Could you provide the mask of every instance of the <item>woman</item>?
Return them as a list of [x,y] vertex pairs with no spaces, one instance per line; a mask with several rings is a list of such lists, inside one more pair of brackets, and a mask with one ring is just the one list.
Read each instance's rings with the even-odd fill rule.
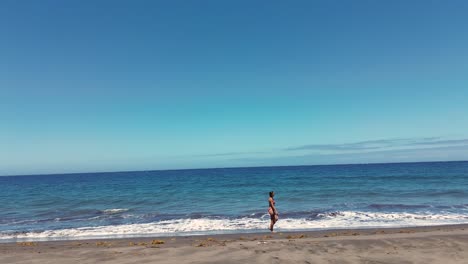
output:
[[273,191],[269,192],[269,206],[268,213],[269,211],[271,221],[270,226],[270,231],[273,232],[273,228],[274,224],[278,221],[278,213],[276,209],[275,204],[274,195],[275,195]]

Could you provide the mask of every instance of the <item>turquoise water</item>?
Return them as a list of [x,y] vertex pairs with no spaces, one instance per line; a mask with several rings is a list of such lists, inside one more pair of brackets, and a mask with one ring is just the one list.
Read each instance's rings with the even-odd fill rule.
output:
[[218,233],[231,233],[267,231],[269,218],[267,214],[269,191],[275,191],[280,220],[277,225],[277,231],[308,230],[359,227],[386,227],[468,223],[468,162],[434,162],[422,163],[275,167],[160,171],[23,176],[0,177],[0,241],[68,239],[99,237],[117,237],[151,235],[176,235]]

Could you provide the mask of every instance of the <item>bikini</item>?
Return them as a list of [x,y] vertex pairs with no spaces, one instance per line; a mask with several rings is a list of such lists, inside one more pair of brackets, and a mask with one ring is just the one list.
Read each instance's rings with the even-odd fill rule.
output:
[[[268,211],[271,216],[275,215],[274,214],[273,208],[269,205]],[[272,202],[274,206],[275,204],[275,200],[273,199],[272,198],[273,202]]]

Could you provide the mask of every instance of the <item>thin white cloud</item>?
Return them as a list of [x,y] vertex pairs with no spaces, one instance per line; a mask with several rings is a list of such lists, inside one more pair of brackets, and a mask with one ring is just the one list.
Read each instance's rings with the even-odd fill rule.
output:
[[309,165],[332,164],[345,164],[368,163],[410,162],[439,161],[455,161],[468,160],[468,145],[452,146],[426,148],[398,149],[394,150],[382,150],[366,152],[341,153],[329,154],[318,154],[316,153],[300,155],[280,155],[273,157],[266,158],[262,157],[242,158],[232,159],[232,161],[241,164],[252,166],[269,166],[276,165],[280,166],[293,165]]
[[335,144],[312,144],[292,147],[284,148],[285,151],[296,151],[303,150],[316,151],[333,151],[337,152],[344,151],[342,152],[349,151],[382,150],[386,150],[398,148],[424,147],[425,146],[430,147],[459,146],[468,145],[468,139],[453,139],[449,140],[438,137],[429,137],[425,138],[408,138],[386,139],[363,141],[349,143]]

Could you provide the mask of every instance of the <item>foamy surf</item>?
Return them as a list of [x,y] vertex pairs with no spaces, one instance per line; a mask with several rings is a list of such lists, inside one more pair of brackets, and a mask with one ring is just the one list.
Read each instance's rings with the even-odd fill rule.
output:
[[115,209],[106,209],[102,211],[105,214],[116,214],[126,212],[130,210],[125,208],[120,209],[122,208],[117,208]]
[[[178,219],[139,224],[130,224],[75,228],[54,230],[48,230],[41,232],[5,233],[0,234],[0,241],[5,242],[15,240],[59,240],[120,237],[155,236],[197,235],[208,234],[236,233],[265,231],[269,223],[269,215],[265,215],[259,218],[217,219],[202,218],[198,219]],[[297,219],[293,218],[280,219],[276,226],[276,231],[321,230],[351,228],[401,227],[442,225],[453,224],[468,224],[468,217],[464,214],[457,214],[453,213],[441,214],[383,213],[344,211],[328,214],[323,214],[320,218],[312,220],[304,218]]]

